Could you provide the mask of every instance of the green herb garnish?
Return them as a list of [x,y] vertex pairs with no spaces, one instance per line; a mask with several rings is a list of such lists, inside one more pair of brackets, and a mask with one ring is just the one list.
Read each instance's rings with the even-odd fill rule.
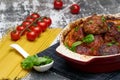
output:
[[94,48],[92,46],[91,51],[94,51]]
[[89,24],[92,24],[93,22],[93,20],[91,20],[90,19]]
[[108,26],[108,30],[110,30],[110,26]]
[[116,27],[120,29],[120,26],[118,26]]
[[117,26],[117,29],[119,33],[120,31],[120,26]]
[[[82,41],[77,41],[73,43],[71,47],[67,46],[68,50],[69,48],[70,50],[75,52],[76,47],[84,42],[85,43],[90,43],[94,41],[94,35],[92,34],[90,34],[88,35],[81,40]],[[66,44],[65,45],[66,47]]]
[[107,46],[118,45],[119,45],[119,43],[113,40],[114,41],[112,41],[108,43],[107,42]]
[[75,27],[74,30],[77,32],[79,29],[79,27]]
[[39,57],[35,63],[34,62],[35,66],[36,66],[48,64],[53,61],[52,60],[50,57],[46,56],[42,57]]
[[52,62],[53,59],[47,56],[39,57],[36,55],[32,55],[34,56],[29,56],[22,61],[21,64],[22,68],[25,69],[30,69],[34,66],[44,65],[49,63]]
[[82,41],[77,41],[73,43],[71,48],[69,48],[73,51],[75,51],[76,46],[80,45],[81,43],[82,45]]
[[105,22],[106,20],[104,16],[102,16],[101,20],[102,18],[102,22]]
[[114,44],[110,43],[107,43],[107,46],[112,46]]
[[66,46],[69,50],[70,48],[67,43],[64,43],[65,47]]
[[89,43],[93,42],[94,40],[94,35],[92,34],[91,34],[87,35],[87,36],[83,38],[82,42]]

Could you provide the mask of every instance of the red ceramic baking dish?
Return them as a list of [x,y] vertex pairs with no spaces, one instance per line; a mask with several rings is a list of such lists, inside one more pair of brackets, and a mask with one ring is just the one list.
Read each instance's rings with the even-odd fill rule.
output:
[[[79,25],[81,20],[84,20],[88,18],[87,16],[86,18],[82,18],[72,22],[69,24],[61,31],[60,36],[60,44],[56,49],[56,50],[60,56],[66,60],[72,67],[81,71],[90,72],[95,72],[93,73],[102,72],[108,72],[120,70],[120,55],[119,53],[117,54],[113,54],[107,55],[97,56],[99,55],[95,56],[91,55],[79,54],[70,50],[66,47],[64,43],[65,38],[66,34],[67,36],[69,31],[70,33],[71,27],[72,26],[76,25],[75,24]],[[118,17],[120,15],[107,15],[110,16]]]

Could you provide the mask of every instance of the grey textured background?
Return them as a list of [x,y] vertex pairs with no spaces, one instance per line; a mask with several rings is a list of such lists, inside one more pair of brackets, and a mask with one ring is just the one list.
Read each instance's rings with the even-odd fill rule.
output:
[[[33,12],[37,12],[42,16],[47,16],[51,17],[52,21],[52,25],[50,26],[51,28],[60,27],[64,28],[66,25],[72,21],[77,19],[83,17],[91,15],[95,13],[100,14],[113,14],[120,13],[120,0],[63,0],[64,4],[62,9],[60,10],[55,10],[53,7],[53,1],[55,0],[0,0],[0,39],[5,34],[8,29],[14,27],[18,24],[22,24],[21,23],[27,15],[28,15]],[[45,74],[45,73],[40,74],[41,79],[37,79],[40,80],[67,80],[67,78],[65,78],[55,73],[49,72]],[[69,8],[71,4],[76,3],[80,5],[81,9],[79,14],[75,15],[71,14]],[[28,80],[34,80],[36,74],[39,74],[35,72],[31,74],[30,74],[25,78],[23,79]],[[52,77],[50,79],[50,76],[54,76]]]
[[[63,0],[64,3],[63,8],[64,9],[59,10],[55,10],[53,7],[53,1],[55,0],[0,0],[0,39],[3,35],[9,28],[14,27],[18,24],[22,24],[21,23],[27,15],[28,15],[33,12],[37,12],[42,16],[47,16],[51,17],[53,22],[51,26],[49,26],[53,28],[56,27],[64,27],[70,22],[78,18],[90,15],[96,13],[103,14],[112,14],[119,13],[120,11],[120,0]],[[71,14],[69,8],[71,4],[76,3],[80,5],[81,9],[79,14],[75,15]]]

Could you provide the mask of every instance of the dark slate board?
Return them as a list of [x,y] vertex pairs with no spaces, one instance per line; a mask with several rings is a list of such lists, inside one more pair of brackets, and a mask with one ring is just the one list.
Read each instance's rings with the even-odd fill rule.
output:
[[[51,77],[53,77],[57,76],[56,78],[58,78],[60,78],[55,80],[64,80],[62,79],[66,80],[70,79],[71,80],[120,80],[120,71],[113,72],[107,73],[88,73],[80,71],[78,71],[70,67],[65,60],[58,55],[55,49],[56,49],[56,47],[60,44],[58,43],[52,46],[40,53],[38,53],[38,56],[45,56],[43,55],[49,56],[53,58],[55,62],[53,66],[48,72],[44,73],[39,73],[35,71],[34,70],[29,73],[31,74],[35,73],[36,74],[32,76],[32,75],[28,78],[30,78],[30,77],[35,79],[35,80],[39,79],[43,80],[44,80],[42,76],[42,79],[41,78],[40,74],[41,75],[44,76],[45,80],[49,80],[51,80],[56,79]],[[56,73],[56,75],[52,75],[51,73]],[[45,77],[45,75],[49,75],[47,78],[47,79]],[[59,75],[64,77],[58,77],[58,76]],[[27,80],[27,78],[25,79]],[[34,77],[35,76],[37,77]]]

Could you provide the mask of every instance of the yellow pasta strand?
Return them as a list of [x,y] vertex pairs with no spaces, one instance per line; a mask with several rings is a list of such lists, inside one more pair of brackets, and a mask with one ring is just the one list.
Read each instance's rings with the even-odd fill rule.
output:
[[43,33],[41,34],[39,38],[38,38],[34,41],[28,41],[26,38],[26,36],[23,36],[19,39],[21,40],[16,41],[12,41],[10,38],[10,37],[9,33],[0,40],[0,80],[3,79],[11,79],[11,80],[16,78],[17,76],[17,78],[24,77],[29,71],[22,69],[21,65],[21,61],[24,59],[16,50],[11,48],[9,45],[13,43],[17,43],[18,44],[31,55],[37,54],[38,53],[44,50],[50,46],[50,45],[60,32],[63,29],[59,28],[54,28],[52,29],[48,29]]

